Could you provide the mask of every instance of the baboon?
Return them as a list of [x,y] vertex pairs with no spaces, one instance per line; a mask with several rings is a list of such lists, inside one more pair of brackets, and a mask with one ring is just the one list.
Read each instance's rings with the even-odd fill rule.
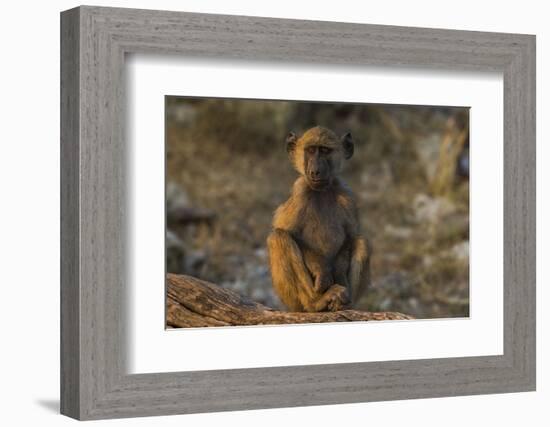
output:
[[357,301],[370,282],[370,244],[360,233],[357,205],[353,194],[339,176],[345,161],[353,156],[354,145],[350,132],[340,138],[331,130],[318,126],[308,130],[299,139],[292,131],[287,135],[286,146],[291,163],[300,175],[294,183],[290,198],[276,209],[273,220],[273,229],[267,240],[272,281],[275,292],[290,311],[305,311],[310,312],[335,311],[350,307]]

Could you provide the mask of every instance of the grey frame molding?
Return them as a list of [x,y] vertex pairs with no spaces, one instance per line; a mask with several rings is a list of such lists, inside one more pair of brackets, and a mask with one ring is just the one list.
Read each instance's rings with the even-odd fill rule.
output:
[[[535,390],[535,36],[508,34],[201,14],[82,6],[61,13],[61,413],[81,420],[312,405]],[[124,58],[127,53],[173,54],[190,56],[287,61],[328,64],[412,66],[454,70],[487,70],[504,72],[504,355],[494,356],[187,372],[128,375],[125,370],[126,327],[125,322],[125,283],[127,275],[126,177]]]

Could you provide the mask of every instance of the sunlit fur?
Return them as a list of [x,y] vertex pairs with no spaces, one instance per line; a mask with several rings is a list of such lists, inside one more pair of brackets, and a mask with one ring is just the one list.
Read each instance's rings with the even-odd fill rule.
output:
[[304,157],[304,151],[307,146],[315,144],[328,147],[334,150],[335,169],[333,173],[338,174],[342,171],[343,162],[342,147],[340,140],[334,132],[324,127],[317,126],[308,130],[301,136],[297,142],[295,152],[291,157],[291,161],[296,171],[303,176],[305,172]]
[[[322,127],[314,127],[298,138],[293,135],[287,140],[290,159],[300,176],[294,183],[290,198],[276,209],[273,220],[273,230],[267,239],[273,288],[281,300],[291,311],[338,311],[356,302],[370,283],[370,247],[368,242],[360,233],[357,206],[353,193],[339,177],[345,158],[349,158],[353,152],[351,135],[339,139],[334,132]],[[305,176],[304,151],[310,145],[330,147],[331,184],[321,190],[312,188]]]

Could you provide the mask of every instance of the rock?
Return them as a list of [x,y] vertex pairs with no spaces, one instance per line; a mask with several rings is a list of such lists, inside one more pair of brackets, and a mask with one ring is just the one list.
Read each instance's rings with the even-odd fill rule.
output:
[[419,193],[414,197],[413,204],[413,208],[415,217],[418,222],[428,222],[433,223],[438,221],[455,212],[456,209],[452,202],[445,198],[441,197],[433,198],[423,193]]
[[432,255],[426,254],[422,257],[422,264],[425,268],[429,268],[433,266],[434,262],[434,258]]
[[266,261],[268,257],[267,250],[266,248],[259,248],[254,251],[255,256],[259,259],[263,261]]
[[377,166],[379,167],[368,168],[363,171],[360,176],[360,187],[356,190],[357,194],[360,199],[370,203],[377,203],[385,190],[394,184],[394,178],[388,161],[384,161]]
[[195,108],[189,104],[183,103],[171,104],[167,109],[167,115],[168,119],[177,124],[182,126],[187,125],[193,124],[197,114]]
[[193,206],[191,203],[187,194],[183,189],[173,182],[168,182],[166,189],[166,210],[167,220],[172,223],[176,223],[186,225],[196,223],[204,223],[211,225],[215,217],[215,213],[211,210]]
[[460,176],[465,178],[469,178],[470,171],[469,148],[470,147],[465,147],[463,151],[461,153],[459,157],[457,168],[457,172]]
[[435,176],[439,155],[441,136],[440,132],[436,132],[418,141],[414,146],[418,156],[424,168],[427,177],[430,182]]
[[226,289],[229,289],[241,295],[247,295],[247,285],[244,281],[237,279],[238,280],[229,281],[225,281],[221,283],[220,282],[220,286]]
[[254,301],[259,302],[261,303],[265,301],[267,297],[267,290],[262,287],[257,287],[253,288],[249,295]]
[[464,241],[456,244],[445,253],[451,256],[460,261],[468,262],[469,258],[469,241]]
[[386,311],[391,307],[392,303],[391,299],[387,297],[386,297],[378,305],[380,310]]
[[409,306],[411,307],[412,311],[417,312],[419,308],[419,302],[417,298],[415,297],[410,297],[408,301]]
[[394,226],[390,224],[388,224],[384,227],[384,231],[386,235],[399,239],[407,239],[411,237],[412,233],[412,229],[405,227],[400,227]]
[[168,182],[166,188],[166,205],[167,215],[171,215],[175,210],[191,206],[187,193],[183,189],[173,182]]
[[401,256],[399,254],[388,252],[384,252],[386,253],[379,253],[378,256],[384,260],[389,263],[393,263],[397,264],[401,261]]
[[397,271],[398,272],[391,273],[378,279],[374,284],[373,288],[374,287],[380,290],[389,291],[393,294],[403,295],[402,294],[410,293],[409,292],[412,285],[411,280],[406,273]]
[[174,232],[167,228],[166,237],[166,249],[167,267],[167,271],[173,273],[181,273],[185,271],[185,264],[186,248],[183,242]]
[[202,250],[196,250],[192,251],[189,251],[185,259],[185,272],[189,274],[197,274],[201,269],[207,259],[206,251]]

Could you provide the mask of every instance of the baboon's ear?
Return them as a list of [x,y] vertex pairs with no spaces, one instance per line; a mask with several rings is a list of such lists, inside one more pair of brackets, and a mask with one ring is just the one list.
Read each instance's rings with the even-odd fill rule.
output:
[[345,159],[349,159],[353,156],[354,150],[354,144],[351,133],[349,132],[342,137],[342,141],[343,151]]
[[286,138],[286,149],[289,155],[294,153],[296,146],[297,137],[296,136],[293,132],[289,132],[289,133]]

